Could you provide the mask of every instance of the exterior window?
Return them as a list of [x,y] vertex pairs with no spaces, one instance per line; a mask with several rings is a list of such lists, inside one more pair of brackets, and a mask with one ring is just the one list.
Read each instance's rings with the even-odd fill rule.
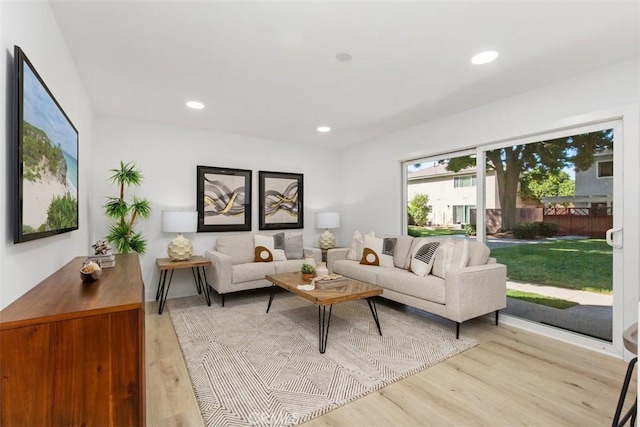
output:
[[462,176],[454,177],[454,188],[467,187],[475,187],[476,185],[476,176],[474,175],[469,175],[467,176]]
[[613,175],[613,162],[612,160],[610,161],[602,161],[597,163],[597,177],[599,178],[608,177],[612,177]]

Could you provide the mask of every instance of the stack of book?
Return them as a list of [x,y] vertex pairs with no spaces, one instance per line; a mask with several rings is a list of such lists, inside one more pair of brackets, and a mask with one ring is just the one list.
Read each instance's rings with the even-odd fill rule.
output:
[[107,254],[103,255],[91,255],[87,257],[88,260],[93,261],[97,263],[102,267],[100,268],[110,268],[115,266],[115,255],[113,254]]

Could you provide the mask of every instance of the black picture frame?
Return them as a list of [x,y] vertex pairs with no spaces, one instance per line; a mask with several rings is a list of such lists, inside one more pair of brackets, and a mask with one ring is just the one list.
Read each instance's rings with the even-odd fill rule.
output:
[[251,231],[251,219],[252,171],[239,169],[204,166],[198,165],[197,170],[197,200],[198,222],[198,232]]
[[299,229],[304,227],[303,195],[303,174],[279,172],[259,171],[259,230]]
[[14,105],[15,165],[13,169],[14,181],[14,243],[21,243],[72,231],[79,229],[78,206],[79,136],[78,131],[20,47],[14,45]]

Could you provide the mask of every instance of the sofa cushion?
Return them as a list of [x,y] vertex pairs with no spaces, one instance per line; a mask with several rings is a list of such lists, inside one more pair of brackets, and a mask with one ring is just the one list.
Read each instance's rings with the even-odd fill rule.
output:
[[286,259],[284,248],[284,233],[277,233],[279,234],[272,235],[254,234],[254,247],[255,253],[254,262],[260,262],[283,261]]
[[217,236],[215,250],[231,257],[231,261],[232,265],[236,265],[253,262],[255,257],[254,252],[254,238],[252,234],[248,234],[222,235],[218,237]]
[[482,242],[474,241],[469,241],[469,261],[467,266],[475,266],[484,265],[488,263],[490,255],[490,248]]
[[284,248],[286,259],[291,260],[299,260],[304,258],[303,235],[301,232],[288,232],[284,234]]
[[340,274],[359,281],[374,285],[376,284],[376,273],[381,271],[381,267],[358,264],[358,261],[346,260],[336,260],[333,265],[333,273]]
[[363,254],[359,264],[386,267],[394,267],[393,255],[397,239],[395,238],[380,238],[367,235],[364,239],[364,245]]
[[432,270],[433,275],[444,279],[448,270],[454,268],[459,268],[466,267],[469,260],[469,241],[466,239],[460,239],[455,241],[452,239],[447,239],[441,243],[437,250]]
[[274,262],[275,270],[276,274],[284,273],[299,272],[301,269],[302,265],[306,260],[286,260],[284,261],[280,261]]
[[265,279],[265,275],[276,273],[275,263],[262,263],[250,262],[245,264],[233,265],[232,268],[232,283],[239,283],[261,279]]
[[422,277],[401,269],[396,268],[392,271],[386,270],[377,274],[377,281],[376,285],[391,290],[404,294],[441,304],[445,304],[445,280],[441,278],[430,275]]
[[408,268],[410,258],[411,254],[412,244],[415,239],[411,236],[403,235],[378,235],[378,237],[389,238],[395,238],[397,239],[393,257],[395,267],[406,269]]
[[440,244],[440,242],[432,242],[425,238],[420,238],[413,246],[409,270],[418,276],[425,276],[430,273],[435,260],[435,255]]

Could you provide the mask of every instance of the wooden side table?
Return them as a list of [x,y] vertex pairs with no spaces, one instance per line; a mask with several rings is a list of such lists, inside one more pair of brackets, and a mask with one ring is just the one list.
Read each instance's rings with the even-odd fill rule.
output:
[[[189,259],[184,261],[174,261],[169,258],[158,258],[156,261],[157,265],[160,270],[160,274],[156,296],[156,301],[159,301],[159,306],[158,313],[162,314],[165,306],[167,297],[173,274],[175,269],[180,269],[191,268],[198,293],[202,295],[203,289],[208,306],[211,306],[211,301],[209,287],[206,277],[205,267],[210,266],[212,262],[201,256],[193,256]],[[171,271],[168,282],[166,280],[168,271]]]

